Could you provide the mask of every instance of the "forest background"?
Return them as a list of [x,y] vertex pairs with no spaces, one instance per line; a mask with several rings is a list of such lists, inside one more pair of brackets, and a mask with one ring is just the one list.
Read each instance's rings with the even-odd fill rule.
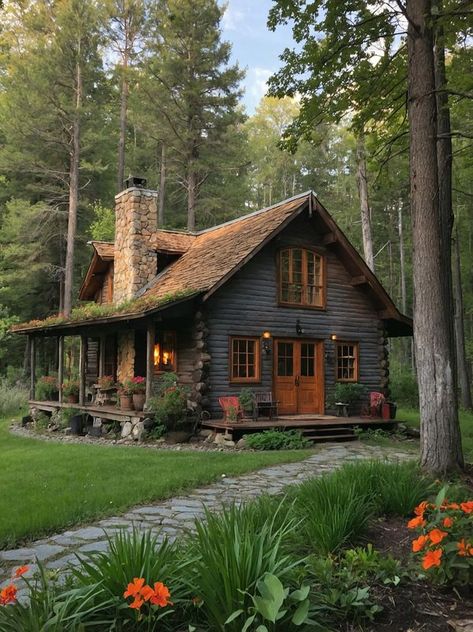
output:
[[[128,173],[148,178],[148,186],[159,190],[159,226],[167,228],[205,228],[266,206],[312,188],[354,245],[363,253],[362,219],[359,200],[367,193],[374,270],[404,314],[412,315],[412,255],[409,198],[409,144],[407,132],[407,77],[402,74],[379,78],[402,96],[384,120],[372,120],[364,127],[361,147],[356,105],[339,120],[329,116],[304,131],[297,144],[291,142],[291,125],[300,111],[299,95],[264,98],[250,117],[240,103],[244,70],[231,62],[231,46],[221,38],[224,8],[214,0],[57,0],[16,0],[2,4],[0,34],[0,373],[15,379],[23,370],[25,359],[24,341],[9,335],[10,325],[71,308],[90,258],[89,239],[113,240],[114,221],[113,200]],[[463,317],[467,366],[473,362],[473,156],[472,47],[468,29],[457,29],[445,48],[453,147],[453,202],[455,218],[453,257],[457,317]],[[391,376],[414,401],[412,348],[408,340],[393,343]],[[384,53],[373,50],[372,65],[379,63]],[[396,49],[402,63],[401,43]]]

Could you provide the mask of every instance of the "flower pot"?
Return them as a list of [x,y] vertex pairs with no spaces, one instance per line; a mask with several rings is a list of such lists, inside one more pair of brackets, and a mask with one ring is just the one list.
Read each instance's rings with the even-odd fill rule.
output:
[[76,435],[80,435],[82,434],[83,424],[83,416],[80,414],[76,415],[73,415],[70,420],[70,422],[71,434]]
[[50,400],[53,401],[58,401],[59,399],[59,391],[54,391],[51,393]]
[[76,394],[71,394],[66,397],[66,402],[71,403],[77,403],[78,401],[78,395]]
[[133,410],[133,400],[131,395],[120,395],[119,398],[120,404],[120,408],[123,410]]
[[133,400],[133,405],[135,410],[137,411],[141,411],[143,410],[146,399],[146,397],[145,393],[134,393],[132,398]]

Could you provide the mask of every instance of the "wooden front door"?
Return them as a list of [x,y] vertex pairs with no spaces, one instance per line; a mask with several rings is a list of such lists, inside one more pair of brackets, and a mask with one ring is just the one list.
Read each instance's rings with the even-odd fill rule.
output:
[[284,414],[300,414],[323,413],[324,398],[323,365],[323,345],[322,341],[285,339],[275,339],[274,394],[275,398],[279,403],[279,413]]

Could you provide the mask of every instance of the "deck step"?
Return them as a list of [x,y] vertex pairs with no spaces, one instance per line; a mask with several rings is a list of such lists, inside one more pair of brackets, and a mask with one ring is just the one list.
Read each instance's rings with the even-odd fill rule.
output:
[[355,434],[346,434],[324,435],[318,435],[304,435],[305,438],[314,443],[328,442],[337,441],[351,441],[359,439]]

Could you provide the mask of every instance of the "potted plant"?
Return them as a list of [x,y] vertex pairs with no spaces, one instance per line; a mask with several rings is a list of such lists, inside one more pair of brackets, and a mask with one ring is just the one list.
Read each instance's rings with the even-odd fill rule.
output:
[[109,405],[113,403],[112,397],[116,391],[116,385],[113,376],[109,375],[98,377],[97,383],[98,391],[96,398],[96,403],[103,405]]
[[56,401],[58,398],[58,384],[56,376],[42,376],[38,381],[36,388],[36,395],[39,400],[45,401],[47,400],[52,401]]
[[133,410],[133,383],[131,379],[126,379],[122,382],[120,382],[118,387],[119,403],[120,409],[125,410]]
[[63,395],[66,399],[67,402],[72,403],[77,403],[79,398],[79,382],[75,380],[70,380],[63,383],[62,387]]
[[146,393],[146,379],[141,376],[137,376],[131,379],[132,384],[133,394],[132,396],[134,409],[138,411],[142,411],[143,410],[146,398],[145,391]]
[[79,410],[71,408],[70,410],[69,425],[72,435],[81,435],[83,431],[83,427],[84,417],[82,413]]
[[366,390],[364,385],[355,382],[353,383],[337,383],[334,394],[335,401],[335,405],[343,405],[348,409],[348,413],[351,414],[358,412],[356,409],[361,405],[361,402]]

